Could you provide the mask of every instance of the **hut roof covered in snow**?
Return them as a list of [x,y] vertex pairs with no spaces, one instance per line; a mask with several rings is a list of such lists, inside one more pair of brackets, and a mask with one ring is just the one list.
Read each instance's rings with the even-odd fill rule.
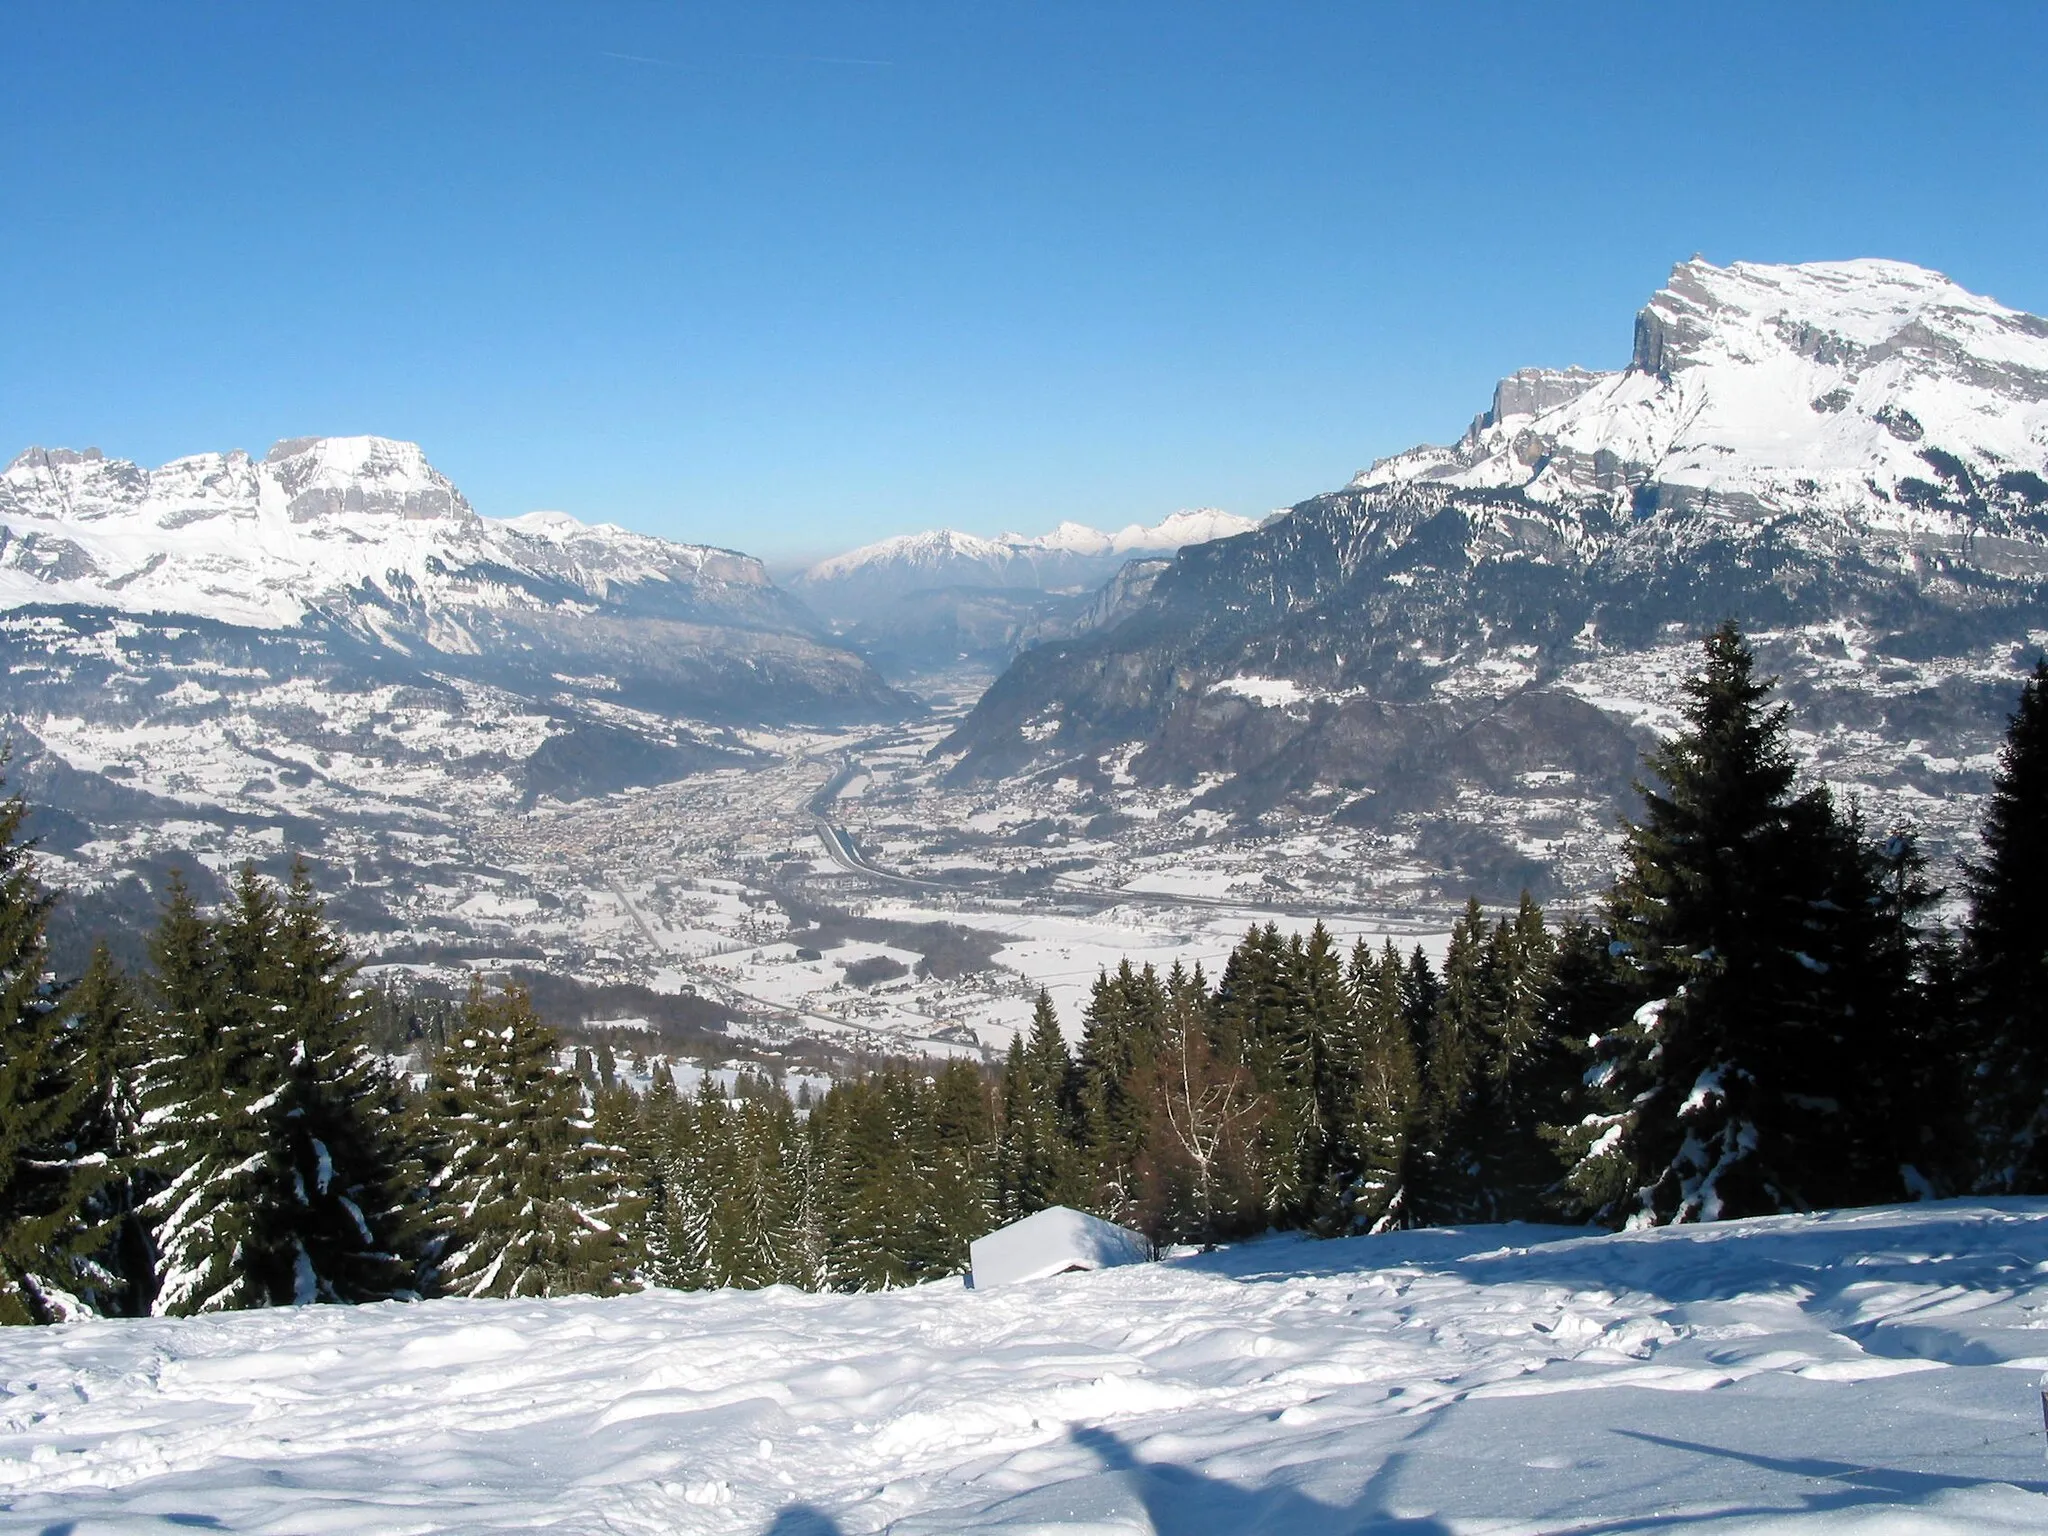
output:
[[978,1290],[1079,1270],[1088,1270],[1148,1261],[1152,1254],[1148,1241],[1139,1233],[1067,1207],[1049,1207],[989,1234],[971,1244],[971,1284]]

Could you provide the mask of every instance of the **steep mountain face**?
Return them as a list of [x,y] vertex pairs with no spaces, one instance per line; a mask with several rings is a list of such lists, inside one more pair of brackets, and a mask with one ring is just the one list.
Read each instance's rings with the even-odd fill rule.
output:
[[1352,482],[1358,488],[1418,482],[1518,490],[1530,500],[1549,504],[1626,494],[1636,515],[1679,506],[1742,518],[1821,518],[1903,534],[1956,535],[1956,513],[2039,510],[2048,499],[2040,471],[2048,442],[2048,320],[2007,309],[1920,267],[1881,261],[1717,268],[1697,260],[1681,264],[1637,319],[1630,367],[1617,372],[1525,370],[1501,381],[1491,410],[1452,448],[1418,448],[1376,464]]
[[372,437],[283,441],[260,461],[242,453],[198,455],[150,471],[94,452],[30,449],[0,474],[0,706],[14,756],[7,778],[31,797],[51,874],[73,892],[70,922],[147,917],[156,876],[174,858],[204,887],[208,870],[300,850],[354,870],[344,915],[358,933],[376,929],[421,881],[453,888],[475,877],[474,828],[523,809],[769,761],[744,736],[749,726],[900,718],[914,706],[770,582],[757,560],[540,512],[505,522],[482,517],[415,446]]
[[1006,534],[992,540],[948,529],[898,536],[821,561],[794,578],[791,589],[847,639],[888,669],[909,672],[959,661],[1006,661],[1022,643],[1083,628],[1094,605],[1093,591],[1111,580],[1126,563],[1250,530],[1255,521],[1214,509],[1178,511],[1154,526],[1132,525],[1111,534],[1069,521],[1041,536]]
[[1766,666],[1783,674],[1812,765],[1856,787],[1872,816],[1910,816],[1952,841],[1982,783],[2021,665],[2048,635],[2048,323],[1969,294],[1941,276],[1888,261],[1724,269],[1686,262],[1638,318],[1631,366],[1616,372],[1526,370],[1509,377],[1458,444],[1399,454],[1256,532],[1186,550],[1106,630],[1024,653],[947,744],[964,778],[1052,770],[1107,782],[1111,764],[1143,783],[1208,783],[1207,802],[1244,818],[1336,815],[1498,861],[1504,843],[1525,864],[1561,842],[1598,837],[1692,661],[1691,638],[1728,616],[1750,628]]

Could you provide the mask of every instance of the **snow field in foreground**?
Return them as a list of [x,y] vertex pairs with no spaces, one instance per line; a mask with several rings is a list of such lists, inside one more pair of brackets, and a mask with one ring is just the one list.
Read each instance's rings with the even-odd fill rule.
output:
[[876,1296],[809,1296],[786,1290],[272,1311],[190,1321],[94,1322],[0,1336],[0,1529],[66,1536],[113,1531],[746,1533],[973,1532],[1350,1533],[1766,1531],[2012,1532],[2048,1530],[2039,1376],[2048,1366],[2048,1200],[1934,1205],[1613,1236],[1514,1226],[1317,1243],[1292,1240],[977,1293],[949,1283]]

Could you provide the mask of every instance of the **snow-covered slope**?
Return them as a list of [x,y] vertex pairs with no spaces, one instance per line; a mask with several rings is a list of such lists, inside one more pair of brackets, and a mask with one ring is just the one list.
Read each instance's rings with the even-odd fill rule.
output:
[[976,1293],[952,1284],[853,1298],[769,1292],[303,1309],[184,1321],[98,1322],[0,1334],[0,1524],[27,1532],[380,1532],[768,1533],[1153,1532],[1192,1536],[1336,1532],[1448,1536],[1697,1531],[1999,1536],[2048,1529],[2039,1377],[2048,1359],[2048,1201],[1937,1205],[1598,1237],[1512,1226],[1311,1243],[1291,1240]]
[[[1958,513],[1933,507],[1960,464],[1976,492],[2001,483],[2048,501],[2048,322],[1971,293],[1942,275],[1903,263],[1873,260],[1788,266],[1736,263],[1724,269],[1695,258],[1675,267],[1668,284],[1638,316],[1631,366],[1619,372],[1526,370],[1501,381],[1492,407],[1454,447],[1422,447],[1377,463],[1353,480],[1358,488],[1421,480],[1462,487],[1512,487],[1543,503],[1654,486],[1658,505],[1680,500],[1767,515],[1824,513],[1908,532],[1955,533]],[[1930,447],[1950,462],[1929,464]]]

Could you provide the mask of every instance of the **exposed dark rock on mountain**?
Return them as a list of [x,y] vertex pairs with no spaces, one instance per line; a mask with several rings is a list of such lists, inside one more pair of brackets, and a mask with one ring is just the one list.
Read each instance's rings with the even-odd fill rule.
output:
[[1202,801],[1251,821],[1275,807],[1422,832],[1449,814],[1477,825],[1490,798],[1535,806],[1567,784],[1576,800],[1616,804],[1695,635],[1732,616],[1754,632],[1762,661],[1783,674],[1814,766],[1873,791],[1873,812],[1913,814],[1977,788],[2015,685],[2012,672],[2048,634],[2048,323],[1970,295],[1937,275],[1891,263],[1719,268],[1685,263],[1638,320],[1632,367],[1617,373],[1525,371],[1510,377],[1458,445],[1401,454],[1254,532],[1182,550],[1114,625],[1021,654],[944,747],[964,779],[1059,771],[1089,781],[1118,761],[1141,783],[1207,785]]

